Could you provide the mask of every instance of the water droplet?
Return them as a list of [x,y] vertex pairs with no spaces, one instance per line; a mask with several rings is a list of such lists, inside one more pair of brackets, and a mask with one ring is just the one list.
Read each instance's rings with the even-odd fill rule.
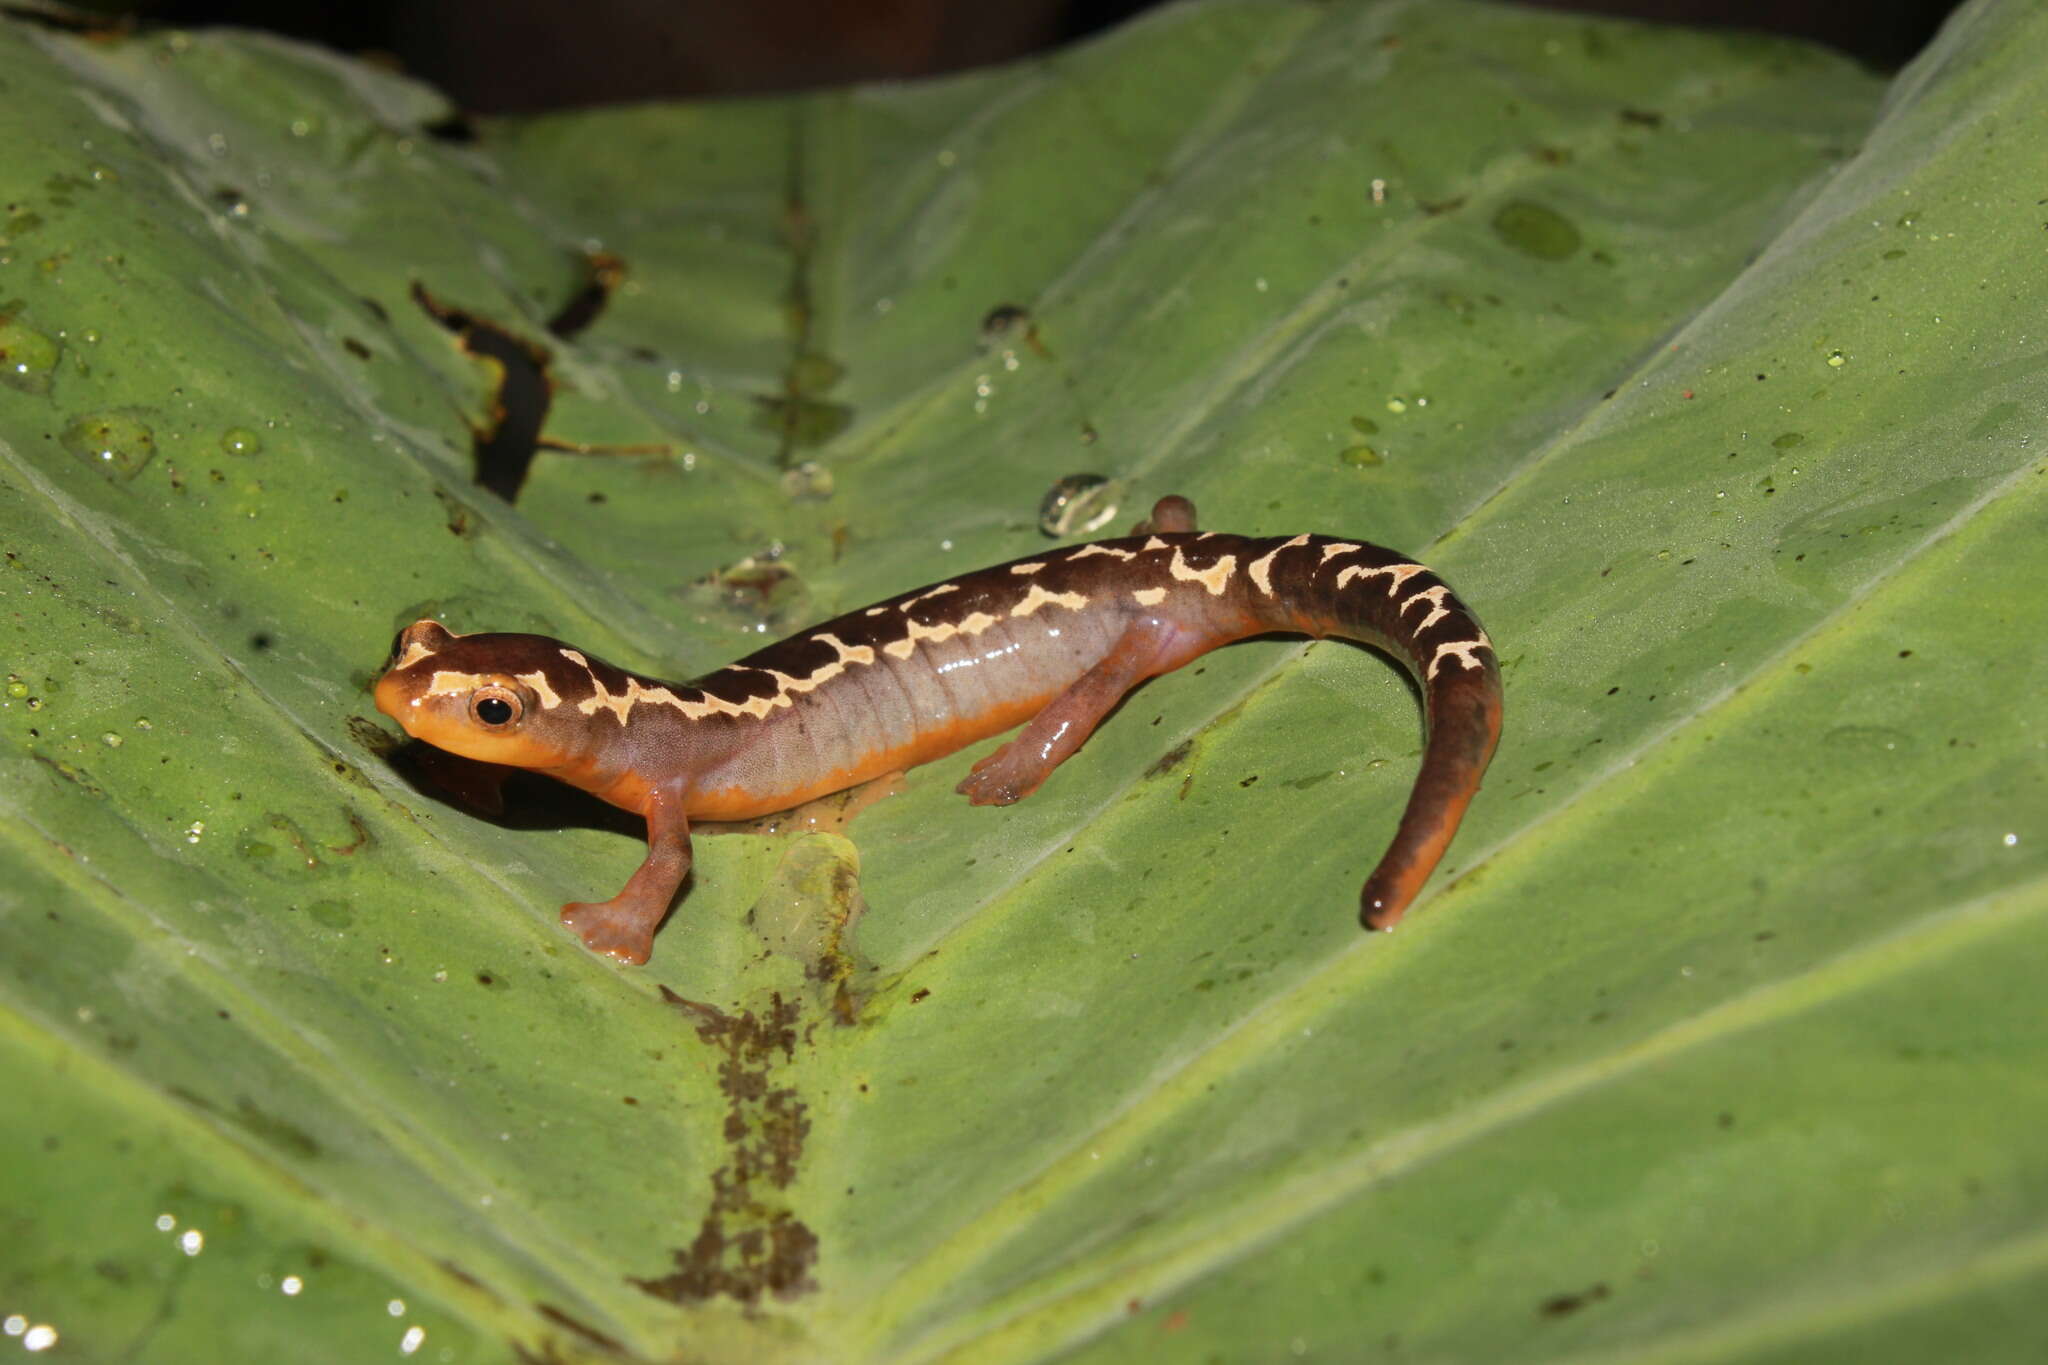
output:
[[1828,354],[1826,362],[1830,367],[1839,368],[1846,364],[1844,354],[1837,348]]
[[122,736],[112,731],[104,732],[100,737],[102,742],[110,748],[118,748],[123,744],[124,740]]
[[9,674],[6,690],[9,697],[17,699],[24,698],[29,694],[29,685],[17,675]]
[[1802,444],[1806,438],[1803,433],[1795,432],[1786,432],[1773,439],[1771,443],[1773,448],[1782,450],[1796,447]]
[[1496,214],[1492,222],[1494,233],[1510,247],[1540,260],[1563,261],[1579,251],[1582,241],[1581,233],[1571,221],[1550,208],[1525,200],[1516,200],[1504,205]]
[[28,393],[41,394],[48,392],[53,374],[61,354],[61,344],[22,322],[13,314],[0,315],[0,384]]
[[71,453],[101,468],[112,477],[124,480],[133,479],[153,458],[156,451],[152,429],[131,415],[110,412],[84,415],[74,420],[60,435],[60,441]]
[[1383,461],[1382,455],[1369,444],[1360,443],[1347,447],[1341,451],[1339,457],[1342,462],[1353,467],[1369,467],[1381,465]]
[[1354,415],[1348,420],[1352,429],[1360,434],[1370,436],[1378,433],[1379,429],[1378,424],[1372,419],[1359,415]]
[[252,456],[261,452],[262,446],[260,438],[256,433],[245,428],[235,427],[222,432],[219,445],[224,453],[237,456]]
[[1116,516],[1123,485],[1098,474],[1078,473],[1059,479],[1044,496],[1039,509],[1039,527],[1043,534],[1055,538],[1092,532],[1101,528]]
[[1393,414],[1401,414],[1407,411],[1407,403],[1405,399],[1397,396],[1388,399],[1386,403],[1386,410]]

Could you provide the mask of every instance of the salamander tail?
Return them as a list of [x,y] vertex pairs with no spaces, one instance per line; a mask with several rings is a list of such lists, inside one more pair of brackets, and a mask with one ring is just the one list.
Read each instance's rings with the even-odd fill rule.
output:
[[1400,919],[1446,851],[1474,794],[1497,744],[1501,726],[1502,698],[1498,669],[1491,648],[1482,648],[1455,662],[1440,655],[1421,669],[1428,727],[1422,765],[1393,840],[1361,892],[1361,923],[1369,930],[1391,929]]

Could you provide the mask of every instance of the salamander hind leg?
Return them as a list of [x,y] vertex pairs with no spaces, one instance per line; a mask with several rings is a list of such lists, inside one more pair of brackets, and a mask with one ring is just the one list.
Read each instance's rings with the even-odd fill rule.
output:
[[692,854],[687,823],[677,799],[655,797],[648,812],[648,854],[618,895],[602,903],[569,903],[561,909],[561,922],[578,934],[587,948],[635,966],[646,963],[651,952],[653,937],[691,866]]
[[1158,500],[1148,518],[1133,525],[1131,535],[1162,533],[1193,532],[1197,530],[1195,507],[1189,499],[1179,495],[1168,495]]
[[1151,618],[1131,622],[1105,656],[1030,719],[1016,737],[974,764],[968,777],[955,788],[976,805],[1011,804],[1033,793],[1059,764],[1074,753],[1118,702],[1135,684],[1178,665],[1186,651],[1181,633],[1164,621]]

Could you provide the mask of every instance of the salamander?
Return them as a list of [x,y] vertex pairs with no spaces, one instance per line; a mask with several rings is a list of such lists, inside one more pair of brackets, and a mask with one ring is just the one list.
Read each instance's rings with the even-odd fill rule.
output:
[[547,774],[646,819],[648,854],[620,893],[606,902],[566,904],[560,917],[591,950],[639,965],[691,866],[690,821],[749,819],[948,754],[1021,724],[1019,733],[976,762],[958,788],[974,805],[1014,803],[1034,792],[1136,685],[1237,639],[1274,632],[1347,638],[1382,649],[1409,666],[1421,689],[1427,734],[1419,772],[1392,842],[1360,893],[1364,927],[1386,930],[1399,920],[1448,846],[1498,741],[1503,706],[1496,652],[1474,615],[1432,571],[1378,545],[1315,534],[1261,538],[1197,531],[1192,503],[1169,496],[1129,536],[1055,549],[909,592],[820,624],[685,685],[641,677],[552,638],[521,634],[454,634],[430,618],[405,629],[375,690],[376,706],[418,740],[472,761]]

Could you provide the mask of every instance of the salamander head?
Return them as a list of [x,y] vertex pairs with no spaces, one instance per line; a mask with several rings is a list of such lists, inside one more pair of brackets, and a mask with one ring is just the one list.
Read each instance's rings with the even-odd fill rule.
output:
[[399,635],[391,665],[375,687],[375,705],[417,739],[467,758],[527,769],[555,769],[578,758],[587,746],[589,721],[572,702],[589,691],[585,670],[571,668],[558,641],[539,636],[515,634],[454,635],[433,620],[420,620]]

